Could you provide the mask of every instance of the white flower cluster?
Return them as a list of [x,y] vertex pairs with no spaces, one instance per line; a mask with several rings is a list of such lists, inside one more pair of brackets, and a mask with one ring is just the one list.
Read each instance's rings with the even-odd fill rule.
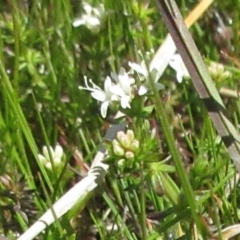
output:
[[106,78],[104,84],[104,90],[103,90],[99,87],[93,83],[91,79],[89,81],[92,85],[92,87],[88,86],[88,82],[86,75],[84,78],[86,87],[79,87],[79,89],[82,89],[91,91],[91,94],[93,98],[101,102],[102,102],[101,107],[101,114],[103,118],[105,118],[107,113],[108,108],[111,103],[120,101],[122,109],[130,108],[130,104],[132,96],[132,86],[130,85],[134,84],[135,80],[129,76],[126,72],[124,68],[121,68],[119,73],[118,75],[114,74],[111,74],[111,75],[115,82],[112,82],[112,80],[108,75]]
[[[104,119],[107,114],[107,110],[109,106],[115,102],[120,102],[122,109],[131,108],[131,102],[134,97],[134,93],[137,91],[139,95],[145,95],[149,90],[149,78],[154,79],[155,87],[159,90],[164,88],[163,84],[157,83],[158,78],[156,69],[148,70],[146,66],[142,61],[141,65],[134,63],[129,62],[129,66],[132,68],[132,72],[128,72],[123,68],[120,69],[119,74],[111,73],[111,77],[107,76],[104,83],[104,91],[98,86],[93,83],[91,79],[89,81],[86,76],[84,77],[85,81],[85,87],[80,87],[78,88],[90,91],[93,98],[101,102],[102,102],[101,107],[101,114]],[[134,70],[139,76],[139,81],[141,85],[137,87],[135,79],[131,76]],[[88,82],[92,84],[92,88],[88,84]]]
[[84,25],[93,33],[98,33],[101,27],[101,26],[106,14],[103,4],[100,4],[100,5],[96,7],[92,7],[92,6],[85,2],[83,4],[83,9],[85,13],[79,18],[78,18],[73,21],[73,25],[74,27],[78,27],[82,25]]
[[165,87],[161,84],[157,82],[159,78],[159,76],[158,71],[154,68],[152,68],[148,69],[144,61],[142,61],[140,65],[135,63],[129,62],[129,65],[133,71],[134,70],[139,76],[139,78],[141,82],[141,84],[138,90],[138,93],[141,97],[141,95],[145,95],[151,88],[150,87],[150,79],[154,81],[154,84],[157,90],[165,89],[163,88]]

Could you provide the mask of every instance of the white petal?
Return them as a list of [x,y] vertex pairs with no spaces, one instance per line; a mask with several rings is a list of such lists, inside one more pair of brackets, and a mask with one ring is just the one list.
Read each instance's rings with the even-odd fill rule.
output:
[[108,88],[113,85],[110,77],[108,76],[107,76],[104,83],[104,88],[106,92],[106,89],[110,89]]
[[91,14],[92,10],[93,9],[91,5],[87,3],[85,3],[84,2],[83,7],[86,13]]
[[95,28],[96,27],[98,28],[99,27],[101,23],[98,18],[97,18],[93,16],[88,16],[86,20],[84,21],[87,23],[85,23],[87,27],[91,30]]
[[119,101],[119,97],[115,94],[112,94],[110,99],[111,103],[113,101]]
[[127,74],[125,69],[123,68],[121,68],[119,74],[119,79],[120,87],[122,88],[126,95],[131,95],[132,89],[131,84],[132,84],[136,81],[132,78],[129,78],[128,74]]
[[111,72],[111,76],[113,80],[114,79],[116,83],[119,83],[118,75],[115,73]]
[[128,74],[127,74],[125,69],[121,67],[119,73],[119,81],[121,85],[122,83],[125,84],[123,83],[129,79]]
[[178,82],[181,83],[183,79],[183,77],[184,77],[182,73],[178,72],[180,73],[177,73],[176,77]]
[[141,74],[144,76],[147,76],[147,72],[146,68],[145,68],[140,65],[135,63],[129,62],[129,65],[132,69]]
[[74,20],[72,25],[74,26],[72,27],[77,27],[81,25],[85,25],[86,21],[85,23],[85,19],[77,19],[75,20]]
[[51,162],[47,162],[45,165],[46,168],[50,170],[52,170],[52,166]]
[[129,84],[131,85],[135,83],[135,79],[133,78],[128,78],[129,80]]
[[44,165],[46,164],[47,160],[43,155],[39,154],[38,153],[38,158],[40,162]]
[[139,88],[138,93],[140,96],[145,95],[147,93],[148,89],[145,85],[141,85]]
[[127,108],[131,108],[130,104],[130,100],[131,100],[129,96],[126,95],[122,97],[121,100],[121,106],[123,109]]
[[54,165],[57,166],[61,165],[62,161],[62,159],[58,157],[55,157],[54,160]]
[[106,101],[102,103],[101,106],[101,114],[103,118],[105,118],[107,114],[107,110],[109,105],[109,103],[110,102]]
[[113,84],[110,77],[107,76],[106,80],[105,78],[104,86],[104,90],[106,94],[106,96],[109,100],[111,98],[112,92],[110,91],[111,87],[112,85],[113,87]]
[[61,159],[63,155],[63,150],[61,146],[60,145],[56,145],[55,149],[55,153],[54,157],[57,157]]
[[96,8],[93,8],[93,12],[97,17],[102,18],[104,17],[105,13],[104,5],[102,4],[98,4],[100,5]]
[[46,147],[48,146],[44,146],[43,149],[43,154],[47,160],[50,160],[50,158],[48,150],[49,149],[51,156],[54,156],[54,152],[51,146],[48,148]]
[[42,151],[44,156],[45,156],[49,153],[48,152],[47,146],[43,146],[43,147]]
[[125,95],[125,94],[122,88],[118,85],[114,85],[110,87],[110,91],[114,94],[120,96],[120,97]]
[[97,90],[91,93],[92,97],[96,99],[97,100],[102,102],[106,100],[106,93],[105,92],[101,90],[102,91],[99,90]]

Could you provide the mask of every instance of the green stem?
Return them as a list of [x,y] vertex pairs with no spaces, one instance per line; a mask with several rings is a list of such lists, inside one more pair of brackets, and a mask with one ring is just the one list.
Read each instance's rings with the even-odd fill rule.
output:
[[141,214],[140,218],[141,218],[142,234],[142,240],[147,239],[147,235],[146,222],[146,215],[145,208],[146,210],[145,197],[145,188],[143,182],[144,184],[144,176],[145,175],[141,174],[141,179],[142,185],[141,183],[140,198]]
[[[5,70],[5,68],[1,60],[0,63],[0,67],[1,85],[4,97],[6,102],[8,102],[9,106],[12,110],[17,119],[18,119],[19,125],[25,137],[34,156],[37,161],[42,173],[44,176],[48,185],[50,189],[52,185],[43,166],[39,163],[37,153],[37,147],[34,139],[25,117],[20,106],[15,92],[8,76]],[[31,173],[30,168],[29,167],[24,170],[25,175],[26,174],[26,178],[29,184],[32,188],[35,188],[35,185],[33,181],[32,182],[33,177]],[[29,170],[28,171],[27,175],[25,171]]]
[[165,113],[164,105],[159,96],[159,94],[153,83],[152,79],[150,79],[151,86],[155,96],[154,100],[155,102],[156,110],[158,118],[162,128],[164,134],[172,157],[176,168],[176,172],[179,177],[183,191],[188,203],[192,213],[192,215],[195,221],[199,227],[202,226],[197,211],[194,194],[191,186],[187,176],[188,176],[183,166],[181,157],[179,152],[176,146],[173,134],[172,133],[171,127],[168,120],[166,116],[166,111]]
[[17,90],[18,90],[19,72],[19,66],[20,50],[19,41],[20,43],[19,30],[20,32],[19,19],[20,19],[19,16],[16,6],[13,6],[13,12],[12,16],[13,22],[14,29],[13,27],[14,37],[14,55],[15,53],[14,60],[14,75],[13,80],[14,78],[13,84],[16,89]]

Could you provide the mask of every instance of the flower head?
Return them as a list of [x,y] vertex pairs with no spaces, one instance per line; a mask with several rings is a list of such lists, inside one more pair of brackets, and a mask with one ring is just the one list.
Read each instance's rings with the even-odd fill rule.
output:
[[102,102],[101,107],[101,114],[103,118],[105,118],[107,113],[107,110],[111,102],[120,100],[119,99],[118,96],[114,94],[111,90],[111,88],[113,85],[112,81],[111,81],[110,77],[108,77],[105,79],[104,86],[104,90],[103,90],[99,87],[93,83],[91,79],[89,81],[92,85],[92,87],[89,87],[88,83],[87,78],[85,75],[84,78],[86,87],[79,87],[79,89],[83,89],[86,90],[91,91],[91,93],[92,97],[101,102]]
[[62,166],[63,162],[62,163],[63,154],[63,150],[61,146],[57,144],[54,150],[53,149],[50,145],[49,147],[45,146],[43,148],[43,156],[42,154],[38,154],[38,158],[39,160],[47,169],[52,170],[52,162],[56,168]]
[[91,88],[88,84],[87,76],[84,77],[85,81],[85,86],[87,87],[79,87],[79,89],[82,89],[91,91],[91,93],[92,97],[101,102],[102,102],[101,107],[101,113],[102,117],[106,117],[108,107],[115,102],[120,102],[120,104],[123,109],[130,108],[131,108],[130,104],[132,100],[133,96],[133,88],[132,84],[136,81],[134,79],[130,77],[124,68],[121,68],[119,74],[111,73],[111,76],[114,81],[114,83],[108,75],[106,78],[104,84],[104,90],[103,90],[99,87],[93,83],[91,79],[89,81],[92,85],[92,87]]
[[164,89],[164,86],[161,84],[157,82],[159,78],[158,72],[155,68],[149,69],[147,67],[144,61],[143,60],[140,64],[129,62],[129,65],[131,68],[133,70],[139,74],[140,74],[140,81],[143,82],[140,86],[138,90],[138,94],[140,95],[144,95],[145,94],[149,91],[150,87],[150,77],[154,82],[155,86],[157,89],[158,90]]
[[128,75],[128,74],[124,68],[120,68],[119,74],[111,73],[112,80],[113,79],[116,83],[117,84],[111,87],[111,92],[119,96],[121,102],[121,106],[123,109],[128,108],[130,108],[130,103],[133,96],[132,95],[132,84],[136,83],[135,82],[135,80]]
[[79,25],[84,25],[93,33],[98,33],[101,27],[102,22],[105,16],[105,12],[103,4],[101,4],[97,7],[93,7],[87,3],[83,3],[83,8],[85,12],[81,17],[73,21],[73,26],[76,27],[81,26]]
[[180,83],[182,82],[183,78],[187,77],[191,77],[190,76],[187,69],[186,68],[184,62],[182,60],[181,56],[178,54],[174,54],[170,60],[169,65],[175,70],[176,74],[177,81]]

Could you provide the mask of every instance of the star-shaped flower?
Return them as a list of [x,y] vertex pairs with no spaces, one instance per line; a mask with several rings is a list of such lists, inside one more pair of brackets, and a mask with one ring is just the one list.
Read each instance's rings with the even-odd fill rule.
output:
[[149,91],[150,87],[150,79],[151,77],[154,82],[154,84],[158,91],[159,90],[164,89],[164,86],[161,84],[157,82],[159,78],[158,72],[155,68],[151,69],[148,70],[148,69],[144,61],[142,61],[141,64],[140,64],[129,62],[129,65],[131,68],[133,70],[139,74],[140,74],[140,80],[142,83],[139,88],[138,91],[139,96],[144,95]]
[[135,80],[129,76],[125,69],[124,68],[120,68],[119,74],[111,73],[111,76],[114,81],[115,79],[116,85],[112,86],[111,91],[115,94],[119,96],[121,102],[121,106],[123,109],[128,108],[130,108],[130,103],[133,96],[132,95],[132,91],[133,87],[132,86],[135,82]]
[[83,25],[84,25],[93,33],[98,33],[101,27],[102,22],[106,14],[103,4],[101,4],[97,7],[93,7],[87,3],[83,3],[83,8],[85,12],[81,17],[73,21],[73,26],[76,27]]
[[89,87],[87,78],[85,75],[84,78],[86,87],[79,87],[79,89],[82,89],[90,91],[93,98],[101,102],[102,102],[101,107],[101,114],[103,118],[105,118],[107,113],[107,110],[111,102],[115,101],[119,101],[119,100],[118,96],[111,91],[111,86],[112,88],[113,84],[110,78],[111,77],[106,77],[104,84],[104,90],[103,90],[99,87],[93,83],[91,79],[89,81],[92,85],[94,87]]

